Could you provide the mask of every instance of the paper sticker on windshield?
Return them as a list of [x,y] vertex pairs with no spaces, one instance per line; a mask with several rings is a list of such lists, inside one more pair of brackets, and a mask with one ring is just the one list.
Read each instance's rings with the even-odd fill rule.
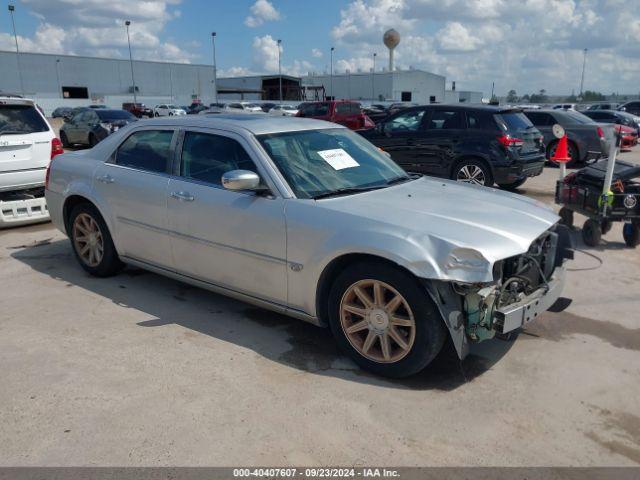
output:
[[339,170],[354,167],[358,167],[360,164],[345,151],[339,148],[340,149],[335,149],[320,151],[317,152],[330,166],[336,170]]

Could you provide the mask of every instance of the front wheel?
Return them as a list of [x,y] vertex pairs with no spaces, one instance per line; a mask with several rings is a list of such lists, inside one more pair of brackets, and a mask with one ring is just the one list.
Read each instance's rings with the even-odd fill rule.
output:
[[407,377],[424,369],[439,353],[445,340],[445,327],[439,312],[428,295],[415,278],[399,269],[382,263],[358,263],[344,270],[335,281],[329,297],[329,317],[331,329],[340,347],[362,368],[383,376],[395,378]]
[[452,179],[462,183],[468,183],[483,186],[493,186],[493,178],[490,170],[483,162],[476,160],[463,160],[457,164],[453,171]]
[[601,235],[602,235],[600,222],[592,219],[588,219],[583,226],[582,233],[583,240],[586,245],[591,247],[595,247],[599,245],[601,240]]
[[83,269],[92,275],[100,277],[113,276],[124,266],[119,258],[106,224],[97,209],[91,204],[83,203],[73,209],[69,218],[69,226],[68,230],[75,255]]

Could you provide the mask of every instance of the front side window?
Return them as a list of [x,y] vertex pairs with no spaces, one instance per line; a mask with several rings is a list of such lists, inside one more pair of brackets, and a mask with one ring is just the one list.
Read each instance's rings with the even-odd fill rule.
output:
[[215,185],[222,185],[221,177],[224,173],[234,170],[248,170],[258,173],[257,168],[243,147],[234,139],[222,136],[195,132],[186,132],[184,138],[180,171],[182,177],[201,181]]
[[428,125],[428,129],[433,130],[438,130],[459,129],[464,128],[464,119],[461,111],[456,111],[434,110]]
[[307,104],[301,107],[300,111],[303,116],[315,117],[320,116],[324,116],[328,115],[329,108],[329,104],[325,102],[321,103],[315,103]]
[[152,172],[163,173],[167,171],[171,156],[171,146],[173,135],[173,131],[165,130],[146,130],[136,132],[129,136],[119,147],[116,156],[116,164],[142,170]]
[[425,114],[425,110],[414,110],[402,113],[385,123],[385,131],[390,132],[396,132],[419,131],[423,118]]
[[392,181],[410,178],[400,167],[365,139],[349,130],[340,128],[335,129],[311,130],[261,135],[257,138],[287,181],[298,198],[312,198],[344,190],[355,189],[383,188]]
[[350,104],[346,103],[338,103],[336,106],[336,114],[341,115],[347,115],[351,113],[351,111]]

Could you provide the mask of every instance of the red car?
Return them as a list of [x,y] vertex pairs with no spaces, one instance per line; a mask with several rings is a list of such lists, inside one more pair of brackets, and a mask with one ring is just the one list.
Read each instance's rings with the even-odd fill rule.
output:
[[296,116],[324,120],[340,124],[347,127],[352,130],[366,129],[375,127],[374,123],[368,116],[363,113],[360,103],[347,100],[335,100],[333,101],[309,102],[300,105]]
[[634,146],[638,144],[638,134],[637,130],[630,127],[624,125],[616,124],[614,127],[617,134],[621,134],[621,149],[629,149]]

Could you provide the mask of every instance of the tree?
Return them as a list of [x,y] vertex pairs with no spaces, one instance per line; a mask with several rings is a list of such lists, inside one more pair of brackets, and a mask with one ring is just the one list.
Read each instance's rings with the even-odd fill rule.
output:
[[518,102],[518,98],[516,90],[512,89],[507,93],[506,100],[507,102],[512,103]]
[[606,98],[602,93],[594,91],[590,91],[588,90],[583,93],[582,97],[583,101],[587,102],[592,101],[604,101]]
[[573,94],[567,97],[566,97],[564,101],[567,102],[572,103],[576,103],[577,101],[577,97]]

